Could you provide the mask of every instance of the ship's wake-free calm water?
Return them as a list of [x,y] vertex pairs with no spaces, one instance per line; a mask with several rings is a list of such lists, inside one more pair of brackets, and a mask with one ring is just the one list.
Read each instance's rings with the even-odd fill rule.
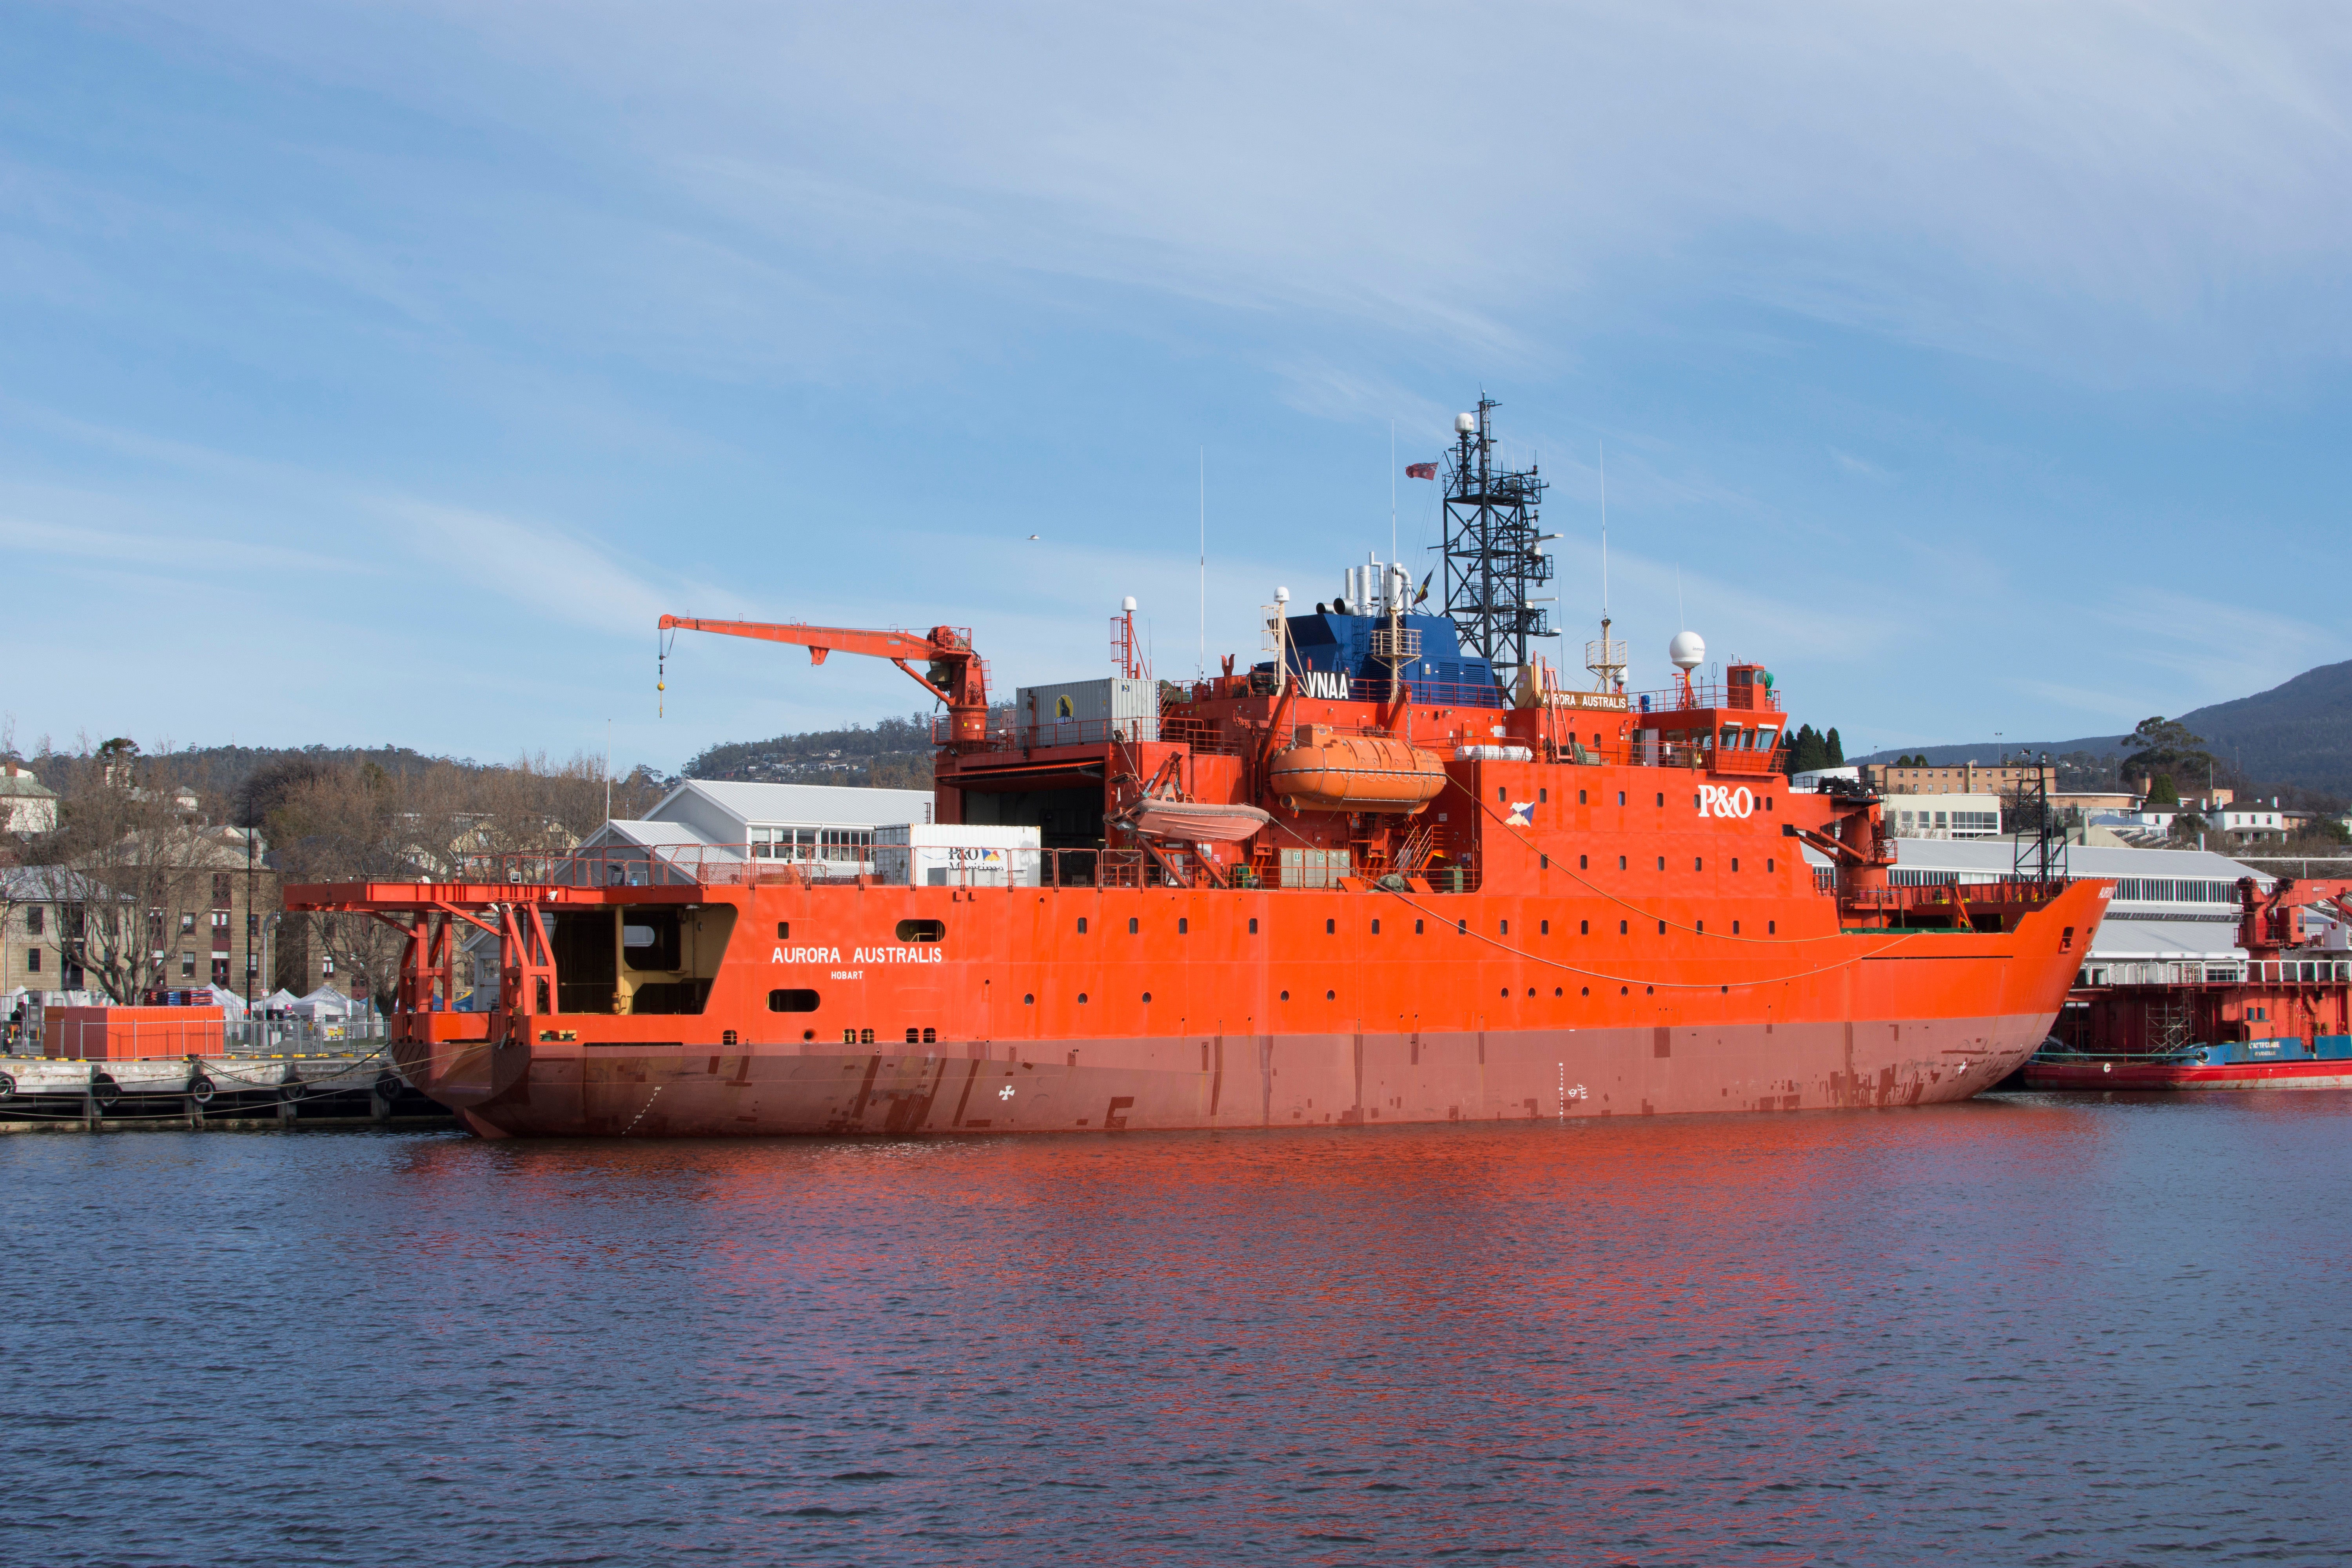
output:
[[2346,1388],[2352,1096],[2314,1092],[2084,1104],[2021,1098],[1912,1111],[1307,1133],[1082,1136],[950,1142],[483,1143],[455,1136],[176,1133],[0,1139],[7,1384],[0,1558],[15,1563],[1417,1563],[1452,1560],[1643,1563],[2330,1562],[2352,1551]]

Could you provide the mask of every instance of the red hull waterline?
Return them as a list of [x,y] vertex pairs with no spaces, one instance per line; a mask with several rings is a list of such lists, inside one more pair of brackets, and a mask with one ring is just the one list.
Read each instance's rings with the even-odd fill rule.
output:
[[2023,1081],[2029,1089],[2050,1091],[2117,1090],[2209,1090],[2352,1089],[2352,1061],[2322,1059],[2279,1062],[2185,1064],[2131,1062],[2029,1063],[2022,1071]]
[[813,1048],[808,1056],[771,1055],[716,1045],[654,1055],[576,1055],[469,1045],[445,1058],[431,1091],[482,1136],[609,1135],[940,1134],[1399,1124],[1910,1106],[1968,1099],[2015,1070],[2043,1037],[2049,1017],[2034,1014],[1969,1019],[1534,1031],[1112,1039],[1055,1042],[1073,1047],[1063,1059],[1014,1059],[985,1045],[903,1054]]

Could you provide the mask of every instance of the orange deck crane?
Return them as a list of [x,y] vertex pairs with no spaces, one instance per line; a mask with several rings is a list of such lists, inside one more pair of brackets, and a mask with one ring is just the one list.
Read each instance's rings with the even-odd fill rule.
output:
[[[895,630],[862,630],[793,623],[778,624],[693,618],[664,615],[658,621],[658,630],[685,629],[807,647],[814,665],[821,665],[833,650],[888,658],[949,707],[950,745],[961,752],[986,746],[989,713],[986,665],[973,651],[969,629],[937,626],[924,635]],[[912,661],[925,664],[919,673]]]
[[2352,898],[2352,880],[2335,879],[2301,879],[2282,876],[2265,892],[2252,877],[2238,879],[2242,908],[2238,943],[2255,958],[2276,957],[2281,952],[2304,946],[2306,941],[2302,925],[2302,911],[2311,907],[2334,904],[2341,914]]

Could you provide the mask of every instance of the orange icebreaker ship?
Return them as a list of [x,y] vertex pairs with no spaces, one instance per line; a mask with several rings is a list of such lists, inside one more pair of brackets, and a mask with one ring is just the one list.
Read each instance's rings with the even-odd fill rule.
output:
[[[1118,675],[989,700],[985,668],[964,631],[893,632],[665,619],[663,625],[891,658],[940,698],[935,820],[992,847],[961,854],[878,845],[868,860],[791,859],[788,846],[613,848],[485,868],[478,881],[290,888],[289,908],[380,917],[408,935],[393,1048],[401,1071],[482,1136],[927,1133],[1276,1127],[1910,1105],[1966,1098],[2013,1071],[2050,1032],[2110,889],[2041,878],[1969,887],[1895,887],[1878,802],[1864,793],[1794,793],[1785,780],[1782,695],[1759,666],[1734,662],[1704,679],[1696,637],[1677,637],[1673,688],[1633,696],[1604,620],[1593,690],[1568,690],[1524,646],[1541,616],[1520,606],[1498,642],[1490,616],[1415,615],[1410,576],[1377,563],[1349,572],[1348,595],[1305,616],[1270,605],[1266,661],[1183,684],[1151,680],[1134,654],[1129,606]],[[459,942],[477,930],[497,934],[498,1002],[488,1012],[448,1011]],[[1502,530],[1482,410],[1448,464],[1448,504],[1483,484],[1489,545]]]

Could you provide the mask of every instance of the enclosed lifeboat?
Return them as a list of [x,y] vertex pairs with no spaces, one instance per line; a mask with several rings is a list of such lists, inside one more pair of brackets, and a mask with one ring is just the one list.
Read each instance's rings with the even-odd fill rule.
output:
[[1442,792],[1448,782],[1444,762],[1437,753],[1390,737],[1335,735],[1328,725],[1303,726],[1299,743],[1275,755],[1268,778],[1274,794],[1291,810],[1418,813]]

